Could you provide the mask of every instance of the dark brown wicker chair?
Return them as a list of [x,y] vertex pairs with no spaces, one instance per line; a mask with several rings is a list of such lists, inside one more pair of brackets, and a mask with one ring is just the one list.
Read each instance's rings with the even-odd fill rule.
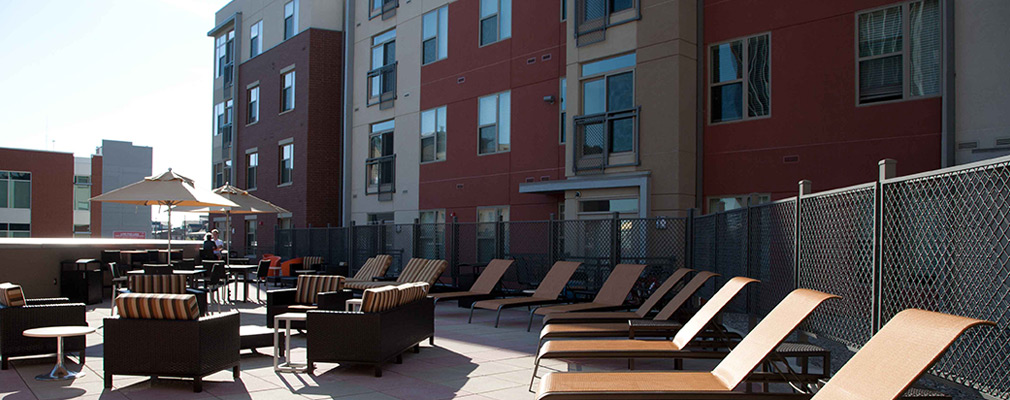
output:
[[111,389],[114,375],[164,376],[194,378],[193,392],[202,392],[202,377],[231,367],[234,379],[239,377],[240,315],[235,311],[196,319],[182,320],[108,317],[104,321],[104,361],[105,387]]
[[381,365],[395,359],[397,363],[402,362],[402,354],[411,349],[416,353],[420,347],[419,343],[427,339],[434,345],[434,301],[422,296],[422,298],[380,312],[352,312],[323,310],[309,311],[307,315],[307,361],[310,372],[314,367],[314,363],[321,362],[368,364],[374,366],[375,377],[382,377]]
[[[23,336],[23,331],[28,329],[52,326],[82,326],[87,325],[85,317],[86,307],[84,303],[70,303],[67,298],[40,298],[36,299],[26,299],[26,305],[13,307],[0,306],[0,364],[0,368],[6,371],[9,367],[9,357],[53,354],[57,353],[57,341],[46,338],[32,338]],[[80,359],[82,365],[85,359],[85,337],[68,337],[64,339],[64,353],[78,352]]]
[[[299,289],[304,286],[305,282],[334,277],[330,275],[304,275],[298,277],[296,288],[291,288],[271,290],[267,292],[267,307],[266,326],[272,328],[274,324],[274,316],[289,312],[305,312],[316,309],[327,310],[344,310],[346,301],[354,296],[352,291],[343,288],[343,277],[340,277],[341,283],[335,288],[325,288],[315,294],[315,303],[304,299],[311,299],[312,295],[307,293],[307,297],[299,299]],[[305,321],[293,321],[291,327],[297,329],[305,329],[306,325]]]

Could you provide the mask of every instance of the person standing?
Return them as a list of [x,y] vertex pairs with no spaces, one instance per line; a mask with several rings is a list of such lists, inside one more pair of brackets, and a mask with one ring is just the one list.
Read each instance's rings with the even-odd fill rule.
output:
[[214,252],[218,259],[222,259],[222,251],[224,248],[224,242],[220,239],[219,234],[219,229],[213,229],[211,233],[213,237],[214,242],[216,246]]

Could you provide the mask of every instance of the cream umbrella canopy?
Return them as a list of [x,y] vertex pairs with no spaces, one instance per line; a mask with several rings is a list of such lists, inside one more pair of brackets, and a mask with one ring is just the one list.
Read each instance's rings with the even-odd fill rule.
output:
[[259,198],[250,194],[246,191],[226,183],[225,185],[214,189],[213,193],[222,196],[238,205],[234,207],[211,206],[196,208],[184,207],[186,208],[178,208],[177,211],[193,212],[198,213],[225,213],[226,219],[227,248],[228,252],[226,257],[230,258],[231,233],[230,224],[230,220],[231,214],[253,214],[286,213],[289,211],[270,202]]
[[[147,206],[154,205],[163,205],[168,207],[168,250],[171,251],[171,212],[173,207],[182,206],[198,206],[238,207],[238,205],[227,199],[211,191],[198,189],[194,185],[193,180],[172,172],[171,167],[167,172],[154,176],[148,177],[143,180],[89,199],[93,201],[141,205]],[[172,253],[169,253],[169,261]]]

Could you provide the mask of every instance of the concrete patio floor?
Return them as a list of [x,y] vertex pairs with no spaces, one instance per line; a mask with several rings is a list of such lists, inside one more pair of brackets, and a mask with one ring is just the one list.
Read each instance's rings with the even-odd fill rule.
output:
[[[467,324],[468,309],[458,308],[454,302],[437,305],[435,347],[423,341],[419,355],[409,352],[403,356],[403,364],[386,364],[382,378],[374,378],[370,367],[321,363],[313,374],[275,373],[272,368],[271,348],[261,348],[258,355],[245,350],[241,353],[241,379],[233,380],[229,369],[205,378],[203,393],[192,393],[192,381],[166,378],[153,381],[148,377],[115,375],[113,390],[105,389],[103,382],[103,342],[102,319],[109,315],[109,302],[88,307],[87,318],[89,326],[100,328],[87,337],[86,375],[73,381],[51,382],[35,381],[35,376],[49,371],[54,363],[54,356],[12,359],[10,370],[0,371],[0,400],[81,398],[86,399],[196,399],[209,398],[232,399],[315,399],[328,398],[353,399],[534,399],[535,395],[527,390],[539,331],[535,323],[533,332],[526,332],[527,313],[524,309],[503,312],[500,329],[493,328],[494,312],[477,311],[473,324]],[[553,370],[623,370],[627,366],[624,360],[598,360],[590,362],[570,363],[555,361],[545,362],[540,374]],[[265,325],[265,306],[252,302],[222,307],[223,312],[234,308],[241,312],[243,325]],[[673,364],[671,360],[640,361],[636,364],[639,369],[670,370]],[[305,360],[305,336],[295,335],[292,340],[294,360]],[[711,361],[687,361],[685,369],[711,369],[716,363]],[[67,362],[71,370],[82,370],[72,355]]]

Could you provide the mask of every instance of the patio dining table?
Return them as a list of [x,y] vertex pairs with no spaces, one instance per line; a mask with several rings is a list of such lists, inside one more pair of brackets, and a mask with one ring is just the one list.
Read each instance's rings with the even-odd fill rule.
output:
[[[227,273],[236,277],[241,276],[244,284],[243,295],[243,302],[248,302],[249,280],[249,274],[257,269],[259,265],[240,265],[230,264],[225,266]],[[237,300],[238,287],[239,281],[235,279],[236,295],[236,302]]]

